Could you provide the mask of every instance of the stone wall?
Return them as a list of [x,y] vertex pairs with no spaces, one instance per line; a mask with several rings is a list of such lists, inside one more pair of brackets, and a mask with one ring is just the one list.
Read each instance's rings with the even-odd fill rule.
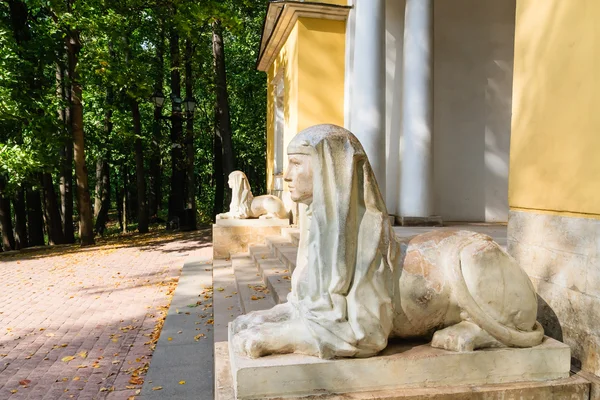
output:
[[539,298],[538,318],[548,335],[566,343],[571,347],[574,365],[594,374],[600,375],[600,220],[590,218],[574,217],[512,210],[509,215],[508,232],[508,250],[526,270],[538,292]]

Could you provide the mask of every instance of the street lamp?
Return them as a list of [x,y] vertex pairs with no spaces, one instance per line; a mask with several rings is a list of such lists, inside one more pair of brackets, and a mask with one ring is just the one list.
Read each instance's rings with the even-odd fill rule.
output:
[[[195,109],[196,103],[192,97],[187,97],[184,101],[178,96],[171,94],[170,97],[172,105],[172,110],[173,114],[177,114],[181,118],[185,119],[192,118]],[[151,97],[154,106],[160,110],[164,105],[166,99],[164,95],[161,91],[156,91]],[[185,109],[187,117],[181,116],[182,112],[182,105]],[[171,119],[173,116],[160,116],[159,119]]]
[[154,93],[151,98],[153,103],[155,107],[160,108],[162,108],[164,104],[165,99],[164,94],[160,91],[158,91]]
[[187,97],[184,102],[185,109],[188,114],[193,114],[195,109],[196,103],[194,99],[190,97]]

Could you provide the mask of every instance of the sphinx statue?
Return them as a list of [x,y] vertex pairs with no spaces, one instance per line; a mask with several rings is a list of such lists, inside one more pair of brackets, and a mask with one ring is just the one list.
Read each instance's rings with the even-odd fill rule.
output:
[[373,356],[385,348],[390,338],[425,338],[431,341],[431,346],[453,351],[465,351],[493,347],[532,347],[543,341],[543,329],[537,321],[537,297],[529,278],[512,257],[488,236],[470,231],[440,230],[399,240],[393,232],[383,199],[363,147],[352,133],[336,125],[318,125],[300,132],[288,145],[289,166],[285,176],[292,200],[307,205],[305,216],[300,225],[300,239],[296,267],[291,278],[292,289],[287,302],[266,310],[253,312],[237,317],[231,326],[233,351],[253,358],[278,353],[300,353],[324,358]]
[[232,198],[229,211],[216,216],[217,219],[240,219],[259,218],[263,219],[278,218],[288,218],[287,212],[283,203],[278,197],[270,195],[265,195],[253,197],[251,189],[246,175],[241,171],[234,171],[229,175],[228,184],[232,191]]

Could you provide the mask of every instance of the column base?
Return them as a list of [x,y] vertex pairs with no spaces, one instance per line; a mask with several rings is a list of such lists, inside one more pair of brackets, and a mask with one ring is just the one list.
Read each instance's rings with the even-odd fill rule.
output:
[[401,216],[396,216],[396,224],[402,226],[421,226],[438,227],[442,227],[443,225],[442,217],[440,216],[419,217]]

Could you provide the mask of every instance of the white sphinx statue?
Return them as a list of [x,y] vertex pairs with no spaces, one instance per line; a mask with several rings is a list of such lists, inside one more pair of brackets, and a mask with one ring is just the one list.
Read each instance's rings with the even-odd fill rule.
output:
[[288,217],[285,207],[281,199],[271,195],[265,195],[253,197],[251,189],[246,175],[241,171],[234,171],[229,175],[228,184],[232,191],[232,198],[229,212],[216,215],[218,219],[240,219],[259,218],[263,219],[278,218],[284,219]]
[[300,132],[288,146],[289,166],[285,176],[293,200],[307,205],[306,219],[302,221],[296,268],[291,279],[292,289],[287,302],[266,310],[239,316],[232,324],[232,345],[235,352],[253,357],[277,353],[301,353],[325,358],[373,356],[386,347],[389,338],[432,338],[432,346],[455,351],[466,351],[489,347],[528,347],[541,344],[544,329],[536,322],[537,297],[529,278],[509,255],[487,236],[469,231],[436,231],[401,240],[394,235],[383,200],[367,157],[360,143],[351,132],[335,125],[319,125]]

